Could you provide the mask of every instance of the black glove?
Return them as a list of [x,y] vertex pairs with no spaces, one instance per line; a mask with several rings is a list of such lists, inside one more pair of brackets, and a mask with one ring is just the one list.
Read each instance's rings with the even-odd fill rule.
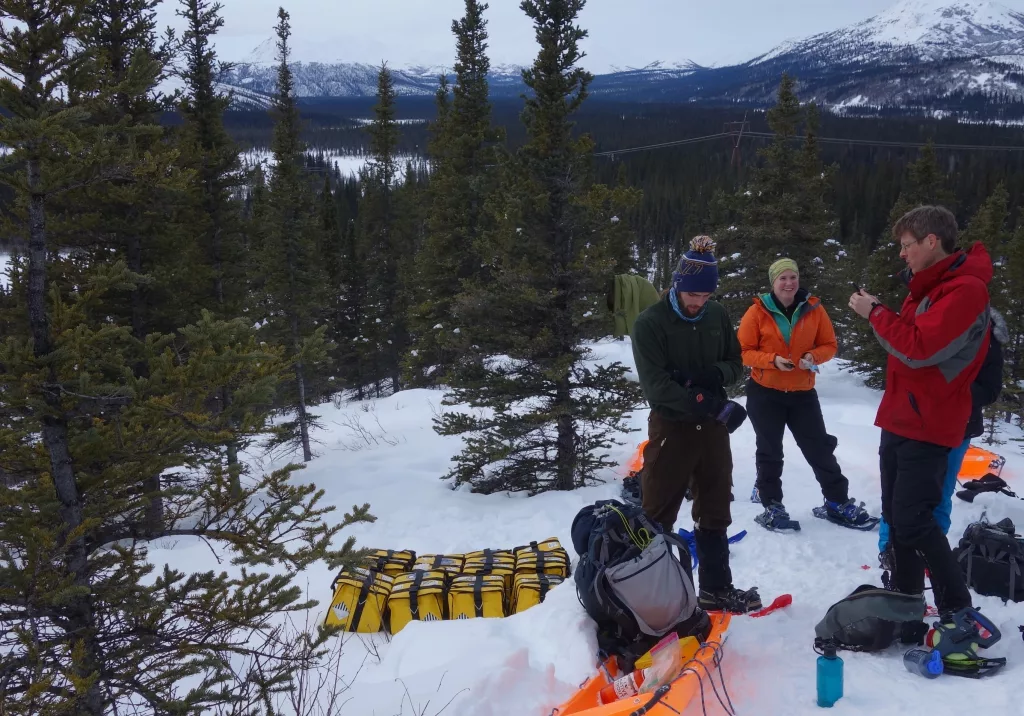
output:
[[686,387],[688,380],[688,376],[680,370],[673,370],[669,372],[669,374],[672,380],[677,383],[684,387]]
[[720,370],[715,365],[696,372],[691,377],[692,383],[711,390],[718,389],[724,387],[724,378]]
[[730,434],[734,432],[742,425],[746,418],[747,413],[744,407],[740,404],[730,400],[725,402],[715,416],[716,421],[726,426]]

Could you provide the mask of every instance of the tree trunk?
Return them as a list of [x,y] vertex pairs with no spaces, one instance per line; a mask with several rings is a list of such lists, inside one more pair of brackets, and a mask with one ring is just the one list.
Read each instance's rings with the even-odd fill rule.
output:
[[[83,510],[69,449],[67,421],[62,408],[58,383],[59,377],[51,363],[48,369],[50,388],[43,390],[47,411],[42,417],[42,440],[49,457],[52,481],[60,504],[59,512],[62,523],[62,542],[83,524]],[[46,306],[46,249],[45,198],[41,190],[41,168],[39,159],[32,158],[27,161],[29,245],[28,307],[34,354],[37,359],[48,357],[53,350]],[[76,677],[84,681],[97,671],[97,652],[91,608],[87,597],[73,596],[67,600],[68,633],[81,640],[84,658],[73,665]],[[88,555],[84,536],[80,535],[68,543],[65,565],[78,587],[89,588]],[[77,712],[102,716],[103,709],[101,692],[97,680],[84,693],[78,695]]]
[[572,406],[571,386],[569,374],[567,373],[558,379],[556,386],[556,396],[555,407],[558,412],[557,429],[556,473],[557,489],[562,490],[573,490],[577,486],[575,477],[576,469],[576,437],[571,410]]
[[[304,366],[301,360],[295,362],[295,374],[297,383],[298,399],[298,404],[297,408],[301,442],[303,451],[304,462],[310,462],[312,458],[308,430],[308,419],[306,409]],[[297,318],[293,316],[291,321],[293,342],[297,353],[300,351],[299,331]]]

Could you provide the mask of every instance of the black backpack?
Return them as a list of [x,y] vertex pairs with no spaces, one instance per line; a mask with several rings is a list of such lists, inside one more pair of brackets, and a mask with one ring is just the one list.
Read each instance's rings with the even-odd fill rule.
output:
[[1015,526],[1011,520],[1006,519],[994,524],[982,521],[973,523],[968,526],[953,553],[965,575],[968,585],[980,595],[995,596],[1016,602],[1024,602],[1024,580],[1021,575],[1024,564],[1024,540],[1015,534]]
[[840,649],[869,652],[887,649],[894,641],[901,624],[905,622],[923,622],[926,610],[924,595],[909,595],[870,585],[860,585],[853,592],[830,607],[824,617],[815,627],[815,647],[821,649],[827,641]]
[[665,635],[674,632],[681,637],[694,635],[703,641],[711,631],[710,618],[698,605],[692,578],[692,561],[686,543],[676,535],[665,533],[648,519],[639,505],[612,500],[602,500],[580,510],[573,521],[571,532],[573,545],[580,559],[574,575],[578,598],[586,611],[597,624],[598,645],[602,658],[615,654],[622,669],[631,670],[636,659],[647,652]]

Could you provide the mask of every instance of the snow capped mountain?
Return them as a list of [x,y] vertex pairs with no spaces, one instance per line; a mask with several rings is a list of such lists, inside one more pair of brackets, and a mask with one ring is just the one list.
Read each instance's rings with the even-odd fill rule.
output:
[[[655,61],[640,67],[613,68],[610,72],[596,76],[590,91],[594,97],[630,102],[690,102],[761,107],[771,103],[783,71],[797,77],[801,98],[838,112],[872,113],[883,108],[913,113],[937,112],[983,118],[999,111],[1000,103],[1024,101],[1024,15],[991,0],[900,0],[880,14],[850,26],[804,39],[790,40],[743,64],[723,67],[703,67],[692,62]],[[372,97],[376,92],[378,66],[364,63],[297,62],[293,64],[297,94],[301,97]],[[223,78],[224,86],[238,89],[238,102],[257,107],[275,91],[274,42],[268,39]],[[443,71],[453,80],[451,68],[415,66],[392,69],[396,93],[406,96],[433,96]],[[489,78],[492,98],[517,98],[524,90],[521,66],[494,66]]]
[[798,42],[787,41],[749,64],[757,64],[788,55],[817,53],[829,48],[839,49],[846,61],[884,61],[912,49],[921,61],[934,61],[954,58],[1020,56],[1024,47],[1024,15],[989,0],[902,0],[873,18],[848,27],[814,36]]

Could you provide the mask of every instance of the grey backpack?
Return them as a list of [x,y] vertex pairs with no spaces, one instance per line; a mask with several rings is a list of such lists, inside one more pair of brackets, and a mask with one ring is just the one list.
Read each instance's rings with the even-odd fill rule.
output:
[[686,543],[675,534],[667,534],[647,519],[640,506],[612,500],[601,500],[580,510],[573,522],[572,531],[573,544],[580,558],[574,577],[580,602],[598,625],[598,644],[603,654],[620,656],[620,663],[631,664],[633,659],[647,651],[662,637],[673,631],[681,636],[696,635],[703,639],[710,629],[710,619],[699,607],[692,579],[691,559]]
[[831,606],[824,617],[815,627],[815,647],[830,642],[838,648],[853,651],[877,651],[892,645],[901,622],[923,621],[927,605],[923,595],[909,595],[870,585],[861,585],[848,596]]

